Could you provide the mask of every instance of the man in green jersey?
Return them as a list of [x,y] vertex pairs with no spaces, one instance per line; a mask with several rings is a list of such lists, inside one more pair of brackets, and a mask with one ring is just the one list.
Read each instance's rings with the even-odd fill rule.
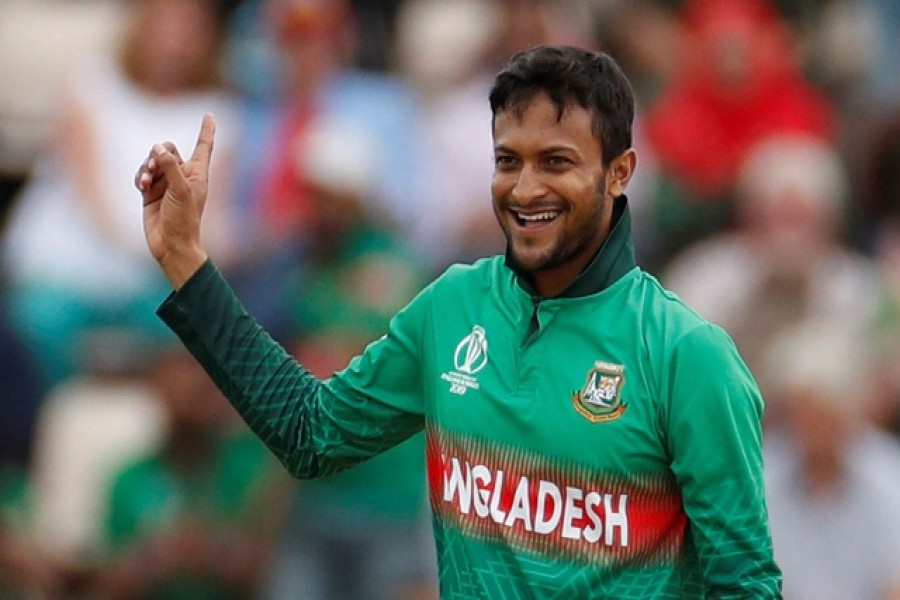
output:
[[394,317],[386,333],[329,380],[317,380],[278,346],[246,314],[206,254],[199,232],[214,132],[213,116],[205,116],[194,155],[182,162],[172,144],[156,144],[135,177],[143,196],[146,234],[151,251],[176,289],[158,312],[204,366],[250,426],[297,477],[317,477],[348,468],[425,429],[429,486],[443,598],[779,598],[782,577],[773,559],[763,487],[760,422],[763,404],[756,385],[727,334],[690,310],[635,264],[625,189],[637,164],[630,140],[634,108],[630,85],[610,56],[577,48],[543,46],[515,55],[497,76],[490,98],[496,167],[491,187],[495,214],[507,238],[507,254],[449,268]]

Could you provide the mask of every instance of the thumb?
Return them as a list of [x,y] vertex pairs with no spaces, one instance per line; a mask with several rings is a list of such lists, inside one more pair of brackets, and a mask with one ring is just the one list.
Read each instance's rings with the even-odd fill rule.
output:
[[201,127],[195,147],[190,160],[205,165],[209,165],[214,144],[214,139],[216,128],[216,124],[215,117],[210,113],[206,113],[202,119]]

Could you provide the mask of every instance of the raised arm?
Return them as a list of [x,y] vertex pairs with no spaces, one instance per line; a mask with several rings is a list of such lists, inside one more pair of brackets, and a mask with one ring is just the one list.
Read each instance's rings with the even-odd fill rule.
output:
[[210,158],[213,147],[215,120],[206,114],[191,158],[185,162],[171,143],[155,144],[135,175],[135,184],[142,193],[145,232],[149,248],[175,289],[157,313],[178,336],[255,433],[296,477],[319,477],[349,467],[403,441],[423,427],[423,406],[419,346],[427,300],[407,309],[393,319],[389,333],[373,345],[345,371],[326,383],[316,379],[276,342],[250,316],[210,260],[201,239],[200,224],[207,195]]

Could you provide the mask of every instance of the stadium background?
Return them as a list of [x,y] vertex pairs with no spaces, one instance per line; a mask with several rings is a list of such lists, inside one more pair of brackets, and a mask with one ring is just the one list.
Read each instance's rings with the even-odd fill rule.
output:
[[[221,103],[222,205],[209,228],[215,256],[253,312],[311,368],[325,376],[380,331],[389,315],[446,265],[503,249],[487,200],[491,165],[487,88],[492,73],[513,51],[543,42],[585,44],[612,52],[633,81],[639,104],[635,141],[641,161],[631,192],[640,262],[699,311],[731,332],[768,399],[766,447],[773,531],[789,598],[900,598],[900,377],[895,365],[900,342],[900,8],[894,0],[258,0],[210,3],[203,10],[228,9],[208,30],[221,43],[205,58],[223,76],[214,82],[162,85],[147,66],[123,70],[118,48],[130,34],[185,35],[186,27],[128,29],[143,5],[167,8],[195,0],[0,0],[0,525],[0,597],[114,597],[158,585],[180,562],[158,558],[193,556],[209,597],[288,598],[300,588],[327,598],[434,597],[432,558],[418,449],[322,487],[285,481],[253,444],[235,434],[234,416],[152,321],[152,309],[164,295],[140,249],[137,193],[121,196],[133,173],[110,159],[146,152],[143,136],[192,138],[194,125],[162,114],[197,114],[198,89]],[[166,462],[180,440],[216,440],[207,454],[185,457],[197,486],[176,484]],[[86,243],[125,262],[93,269]],[[78,192],[106,182],[110,197],[99,208]],[[348,564],[359,565],[364,592],[343,586]],[[74,205],[79,219],[50,219],[54,202]],[[166,45],[159,38],[136,53],[143,58]],[[38,259],[54,249],[65,269]],[[162,511],[166,497],[184,503],[197,505]],[[214,537],[211,530],[228,530],[228,543]],[[244,546],[245,553],[225,553],[222,546]],[[147,488],[154,476],[170,487]],[[130,275],[144,277],[137,293]]]

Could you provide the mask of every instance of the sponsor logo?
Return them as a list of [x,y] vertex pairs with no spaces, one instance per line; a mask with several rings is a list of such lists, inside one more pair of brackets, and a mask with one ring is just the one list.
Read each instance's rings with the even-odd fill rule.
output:
[[462,395],[469,389],[477,390],[480,386],[478,380],[474,375],[480,371],[488,364],[488,344],[485,329],[479,325],[475,325],[469,334],[464,337],[455,348],[454,361],[455,370],[443,373],[441,378],[450,384],[450,392],[455,394]]
[[596,361],[593,368],[588,373],[585,384],[581,390],[573,392],[572,397],[574,407],[580,414],[593,423],[605,422],[617,419],[623,415],[628,406],[621,399],[621,390],[625,382],[624,373],[625,365]]

